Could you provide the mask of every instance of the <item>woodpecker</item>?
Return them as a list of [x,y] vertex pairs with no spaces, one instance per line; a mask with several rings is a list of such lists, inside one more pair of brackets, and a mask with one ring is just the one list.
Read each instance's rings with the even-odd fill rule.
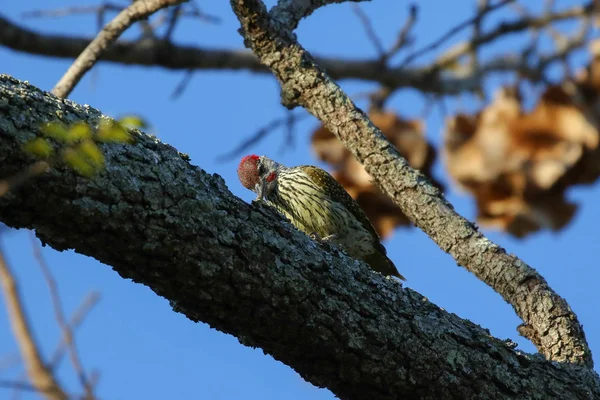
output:
[[257,193],[257,200],[264,201],[288,218],[292,224],[305,233],[318,240],[329,241],[342,249],[351,256],[364,261],[374,270],[383,274],[405,279],[398,271],[393,262],[389,259],[376,231],[361,208],[339,183],[331,175],[321,168],[307,165],[292,167],[287,167],[264,156],[248,155],[241,160],[237,170],[240,181],[244,187]]

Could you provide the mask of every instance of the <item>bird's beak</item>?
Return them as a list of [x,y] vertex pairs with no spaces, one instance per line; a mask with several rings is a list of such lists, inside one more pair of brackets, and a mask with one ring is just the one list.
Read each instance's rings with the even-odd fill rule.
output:
[[269,195],[269,187],[268,189],[269,182],[266,181],[268,180],[263,180],[261,183],[261,200],[264,200],[264,197]]
[[266,180],[262,180],[262,181],[256,184],[257,200],[259,200],[263,201],[265,196],[267,195],[267,187],[268,183]]

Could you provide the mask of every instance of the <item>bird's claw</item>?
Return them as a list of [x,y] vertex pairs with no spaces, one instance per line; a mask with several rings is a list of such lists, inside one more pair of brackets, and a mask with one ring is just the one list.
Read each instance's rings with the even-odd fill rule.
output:
[[336,234],[332,234],[322,238],[320,236],[317,232],[313,232],[308,236],[312,239],[321,244],[330,242],[331,240],[336,238],[337,236]]

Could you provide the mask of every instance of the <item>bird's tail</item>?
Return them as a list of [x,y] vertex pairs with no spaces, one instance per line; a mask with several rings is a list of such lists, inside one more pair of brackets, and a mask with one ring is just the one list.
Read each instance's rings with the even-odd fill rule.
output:
[[366,257],[365,261],[369,264],[372,269],[383,274],[387,276],[391,275],[397,277],[402,280],[406,282],[406,278],[400,274],[395,265],[386,255],[378,252],[376,252]]

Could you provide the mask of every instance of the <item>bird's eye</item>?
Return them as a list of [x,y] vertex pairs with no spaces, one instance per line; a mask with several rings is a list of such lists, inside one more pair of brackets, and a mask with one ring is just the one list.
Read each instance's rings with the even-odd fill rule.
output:
[[275,172],[271,172],[267,177],[266,180],[267,182],[271,182],[276,179],[277,175]]
[[258,174],[261,175],[265,172],[264,169],[265,171],[265,166],[261,163],[259,163],[258,166]]

